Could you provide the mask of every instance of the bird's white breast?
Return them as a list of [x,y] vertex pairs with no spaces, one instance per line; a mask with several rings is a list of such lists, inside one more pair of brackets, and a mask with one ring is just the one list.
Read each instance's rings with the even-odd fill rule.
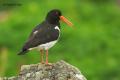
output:
[[50,48],[54,46],[57,41],[56,39],[56,41],[52,41],[44,44],[42,44],[37,47],[39,50],[42,49],[48,50]]

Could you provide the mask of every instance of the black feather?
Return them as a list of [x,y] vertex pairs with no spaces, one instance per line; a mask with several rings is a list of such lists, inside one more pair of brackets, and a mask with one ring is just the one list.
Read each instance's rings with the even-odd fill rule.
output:
[[23,55],[29,51],[27,49],[23,49],[17,54],[19,55]]
[[[60,27],[60,24],[57,25],[49,24],[49,23],[45,21],[45,22],[42,23],[36,27],[35,28],[30,35],[29,38],[26,43],[25,43],[23,48],[24,48],[28,50],[30,48],[36,47],[42,44],[44,44],[48,42],[57,40],[59,36],[59,31],[54,29],[55,27],[56,26]],[[34,34],[34,31],[38,31],[37,34]]]
[[[50,11],[47,15],[45,21],[44,21],[40,24],[35,27],[30,35],[28,39],[24,45],[22,49],[18,54],[18,55],[22,55],[28,52],[30,48],[33,48],[39,46],[39,45],[47,43],[53,41],[57,40],[59,37],[59,33],[60,35],[59,30],[56,30],[55,28],[57,25],[60,29],[60,23],[59,22],[60,18],[59,17],[61,16],[61,12],[60,11],[55,9],[55,10]],[[37,33],[34,32],[37,31]]]

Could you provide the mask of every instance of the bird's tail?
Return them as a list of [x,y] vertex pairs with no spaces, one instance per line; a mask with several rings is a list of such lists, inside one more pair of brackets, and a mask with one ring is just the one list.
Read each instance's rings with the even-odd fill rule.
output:
[[23,49],[17,54],[19,55],[23,55],[29,51],[27,49]]

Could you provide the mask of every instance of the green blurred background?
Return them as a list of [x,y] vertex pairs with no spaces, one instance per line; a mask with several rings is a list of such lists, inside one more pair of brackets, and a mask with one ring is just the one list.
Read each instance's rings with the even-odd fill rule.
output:
[[23,44],[24,44],[30,33],[33,28],[42,21],[43,21],[48,11],[52,9],[60,9],[65,17],[66,17],[74,24],[74,28],[69,28],[66,24],[62,23],[61,24],[62,28],[61,33],[61,37],[59,41],[54,47],[49,50],[49,61],[51,62],[55,62],[60,60],[64,60],[73,65],[79,68],[86,77],[89,80],[120,80],[120,0],[63,0],[30,0],[0,0],[0,76],[10,76],[17,75],[20,69],[20,66],[26,64],[32,64],[39,63],[40,61],[40,53],[34,50],[23,56],[18,56],[17,54],[20,50]]

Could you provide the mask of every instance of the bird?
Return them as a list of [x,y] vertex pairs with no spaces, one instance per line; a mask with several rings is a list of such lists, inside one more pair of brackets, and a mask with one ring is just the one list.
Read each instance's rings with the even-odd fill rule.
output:
[[[60,36],[60,31],[61,33],[60,28],[61,30],[60,25],[60,21],[66,22],[65,23],[69,26],[73,26],[73,25],[68,19],[64,17],[59,9],[53,9],[48,12],[46,18],[45,16],[45,20],[44,20],[34,28],[33,29],[28,38],[28,40],[27,40],[18,54],[19,55],[23,55],[28,52],[34,49],[37,49],[41,54],[41,63],[44,64],[44,63],[47,65],[49,64],[48,59],[48,53],[49,49],[55,45],[58,41]],[[44,61],[44,51],[46,55],[46,58],[45,63]]]

